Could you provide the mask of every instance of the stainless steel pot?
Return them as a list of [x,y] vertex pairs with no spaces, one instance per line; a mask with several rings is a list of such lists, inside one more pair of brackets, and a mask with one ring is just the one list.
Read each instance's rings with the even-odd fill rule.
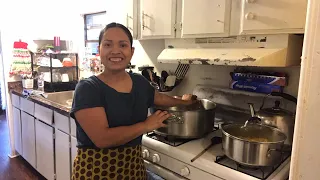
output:
[[[285,145],[287,145],[291,146],[293,141],[294,130],[295,120],[295,114],[291,112],[284,109],[280,108],[280,101],[275,101],[275,103],[274,107],[268,108],[263,108],[264,104],[264,100],[262,104],[259,111],[255,114],[262,120],[262,124],[277,128],[281,131],[287,136],[287,140],[285,141]],[[286,99],[295,103],[298,102],[296,98],[288,94],[282,93],[278,93],[274,92],[269,95],[276,96],[280,96]]]
[[265,125],[259,124],[257,123],[261,123],[261,119],[257,117],[254,113],[253,105],[249,104],[251,111],[252,117],[244,124],[231,124],[222,126],[222,142],[223,150],[226,156],[241,164],[248,166],[272,166],[281,160],[281,156],[283,152],[284,142],[287,138],[285,134],[280,131],[279,129]]
[[263,125],[249,124],[245,127],[243,127],[243,124],[231,124],[227,125],[222,125],[222,140],[223,150],[226,156],[243,165],[250,166],[272,166],[281,161],[282,150],[285,139],[286,141],[286,136],[279,130],[275,128]]
[[198,101],[200,102],[190,106],[159,107],[154,107],[150,108],[152,114],[158,110],[166,111],[172,114],[172,116],[163,122],[168,125],[167,127],[163,127],[155,130],[154,132],[160,135],[169,136],[179,138],[190,139],[203,137],[206,134],[212,131],[214,123],[216,104],[209,100],[205,99],[202,99]]

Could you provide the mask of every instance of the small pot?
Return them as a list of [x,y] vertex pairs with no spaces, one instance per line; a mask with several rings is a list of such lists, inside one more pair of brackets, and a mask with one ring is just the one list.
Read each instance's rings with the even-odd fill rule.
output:
[[173,137],[177,138],[188,139],[200,138],[213,130],[215,115],[216,104],[210,100],[202,99],[195,104],[190,106],[159,107],[154,107],[150,108],[152,114],[158,110],[165,111],[173,115],[163,122],[168,125],[164,127],[154,130],[155,133],[160,135]]
[[286,138],[285,134],[279,130],[275,128],[263,125],[249,124],[245,127],[243,127],[243,124],[231,124],[227,125],[222,125],[222,142],[223,150],[226,156],[242,165],[258,167],[261,166],[273,166],[281,160],[282,153],[283,149],[283,145]]
[[272,166],[279,162],[283,153],[283,149],[285,140],[287,139],[286,135],[276,128],[261,124],[261,119],[255,116],[253,106],[252,104],[249,104],[251,111],[252,117],[244,124],[231,124],[222,126],[222,142],[223,150],[226,156],[243,165],[256,167],[263,166]]
[[[256,116],[260,118],[262,120],[262,124],[277,128],[281,131],[287,136],[287,140],[285,141],[285,145],[293,146],[292,145],[294,133],[295,119],[295,114],[291,112],[284,109],[280,108],[280,101],[276,100],[274,106],[269,108],[263,108],[264,104],[264,100],[258,112],[256,112]],[[297,103],[297,99],[289,94],[274,92],[269,95],[275,96],[279,96],[294,103]]]

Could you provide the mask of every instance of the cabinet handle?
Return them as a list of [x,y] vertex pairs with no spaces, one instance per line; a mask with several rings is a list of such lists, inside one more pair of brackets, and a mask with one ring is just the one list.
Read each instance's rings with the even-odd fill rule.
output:
[[255,3],[257,1],[255,0],[246,0],[246,3]]
[[251,12],[250,12],[246,14],[245,17],[247,20],[254,20],[256,18],[256,14],[255,14]]
[[150,16],[144,13],[144,11],[142,11],[142,27],[143,31],[145,28],[150,29],[149,27],[145,25],[145,16],[150,17],[148,18],[152,18]]
[[128,14],[127,12],[126,20],[127,28],[133,31],[133,28],[129,27],[129,18],[133,20],[133,18],[132,17],[128,15]]

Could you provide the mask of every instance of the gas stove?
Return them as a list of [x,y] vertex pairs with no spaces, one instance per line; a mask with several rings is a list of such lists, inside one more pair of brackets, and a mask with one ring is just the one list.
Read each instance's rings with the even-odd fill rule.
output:
[[200,139],[179,141],[173,142],[172,140],[153,134],[145,134],[142,139],[143,151],[143,156],[147,169],[164,178],[170,180],[178,179],[213,180],[219,180],[223,179],[228,180],[260,180],[258,179],[267,180],[282,180],[288,178],[289,174],[290,158],[290,153],[284,155],[281,162],[273,167],[261,168],[254,168],[243,167],[225,156],[222,151],[222,146],[221,142],[210,147],[208,150],[193,161],[190,161],[194,158],[207,147],[211,144],[211,139],[214,138],[221,137],[221,130],[215,130],[203,138]]

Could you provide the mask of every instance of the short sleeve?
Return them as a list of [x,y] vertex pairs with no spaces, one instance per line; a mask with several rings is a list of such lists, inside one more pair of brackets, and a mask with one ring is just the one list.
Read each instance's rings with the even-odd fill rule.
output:
[[81,80],[77,85],[74,94],[72,106],[71,110],[70,115],[72,118],[75,118],[74,113],[82,109],[98,107],[103,107],[103,104],[101,100],[99,86],[94,84],[94,82],[92,82],[89,80]]

